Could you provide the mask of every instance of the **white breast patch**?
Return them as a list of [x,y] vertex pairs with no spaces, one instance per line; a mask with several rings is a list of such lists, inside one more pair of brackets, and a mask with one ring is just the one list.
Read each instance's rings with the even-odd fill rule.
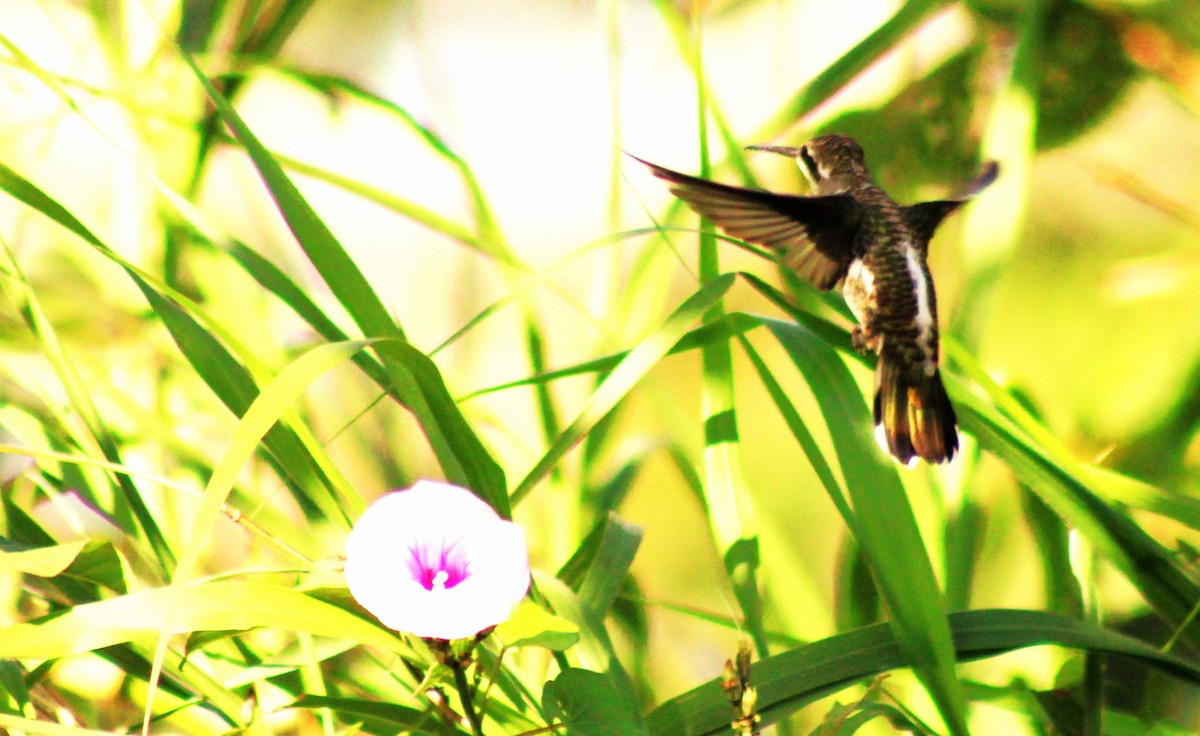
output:
[[868,310],[868,305],[875,301],[875,295],[874,274],[865,265],[862,259],[856,259],[850,265],[843,286],[843,294],[849,307],[859,323],[865,325],[867,321],[865,316]]
[[914,287],[917,312],[913,323],[918,332],[917,344],[923,355],[923,370],[927,376],[933,376],[937,369],[937,357],[934,353],[933,338],[935,329],[930,302],[930,291],[927,278],[920,262],[920,255],[910,241],[905,241],[901,246],[906,259],[907,267]]

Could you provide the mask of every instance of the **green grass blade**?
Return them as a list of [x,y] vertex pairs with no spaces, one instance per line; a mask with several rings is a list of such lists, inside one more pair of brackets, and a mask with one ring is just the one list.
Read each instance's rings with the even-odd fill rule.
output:
[[41,213],[92,245],[107,249],[94,234],[67,210],[33,183],[3,163],[0,163],[0,188],[15,198]]
[[301,247],[332,292],[366,336],[404,338],[404,333],[390,316],[375,291],[335,237],[284,172],[278,161],[269,153],[225,98],[199,69],[190,55],[180,50],[181,56],[202,86],[223,122],[228,126],[251,159],[289,228]]
[[456,170],[472,202],[475,218],[475,229],[480,247],[499,261],[525,271],[531,270],[522,263],[501,232],[481,187],[469,165],[450,147],[448,143],[427,126],[423,125],[403,107],[364,88],[345,78],[331,75],[315,74],[306,70],[286,69],[288,73],[329,95],[347,95],[387,112],[413,131],[436,153],[444,159]]
[[[415,204],[355,181],[296,162],[290,162],[293,167],[382,205],[497,260],[500,264],[524,273],[532,273],[533,269],[522,262],[503,234],[471,168],[441,137],[419,122],[403,107],[366,90],[349,80],[336,76],[315,74],[293,69],[288,73],[328,95],[346,95],[387,112],[416,133],[429,147],[456,170],[472,203],[476,228],[472,231]],[[526,345],[530,362],[535,372],[543,370],[543,330],[533,309],[527,307],[523,315],[526,326]],[[535,395],[544,435],[548,440],[559,433],[558,413],[545,386],[535,386]],[[502,489],[494,483],[500,474],[483,459],[475,485],[487,479],[491,487],[479,488],[485,495],[498,496]],[[467,437],[465,453],[480,455],[481,449]],[[447,341],[451,342],[477,323],[473,320]],[[507,508],[507,502],[497,503],[497,508]],[[521,292],[523,285],[517,284],[516,292]],[[513,276],[506,271],[505,276],[511,281]],[[455,431],[463,435],[461,425]],[[515,299],[517,295],[510,292],[509,298]]]
[[572,590],[563,582],[555,578],[534,572],[534,583],[539,591],[551,605],[557,615],[578,627],[580,637],[579,644],[570,650],[572,660],[577,661],[580,667],[603,675],[609,686],[606,690],[610,702],[619,705],[634,723],[640,723],[642,709],[632,682],[617,657],[612,643],[602,621],[592,616],[589,610]]
[[1084,605],[1080,579],[1074,573],[1071,561],[1071,534],[1068,525],[1035,493],[1023,487],[1021,498],[1023,513],[1040,555],[1040,565],[1044,571],[1045,607],[1048,611],[1074,617],[1082,616]]
[[[709,322],[686,333],[668,350],[667,355],[674,355],[701,348],[716,341],[727,340],[760,326],[757,318],[739,313],[732,313],[716,321]],[[461,398],[464,400],[507,389],[533,385],[542,385],[556,380],[575,376],[609,372],[625,359],[630,351],[624,351],[524,378],[476,390]]]
[[[865,364],[873,367],[874,363],[873,359],[859,354],[853,350],[850,334],[847,329],[807,309],[799,307],[780,291],[753,274],[743,273],[739,275],[757,291],[766,297],[795,321],[823,339],[826,343],[845,354],[858,358]],[[811,292],[815,288],[805,283],[802,288]],[[843,302],[840,306],[848,314]]]
[[22,573],[45,578],[53,578],[63,572],[84,552],[85,546],[92,550],[97,547],[106,546],[111,550],[111,542],[93,539],[73,541],[68,543],[23,549],[7,550],[0,550],[0,572],[5,574]]
[[111,736],[112,730],[96,730],[60,724],[43,720],[0,713],[0,729],[7,733],[20,734],[26,734],[30,736]]
[[[1008,78],[997,88],[980,143],[982,159],[1001,161],[1003,173],[977,205],[967,208],[963,221],[964,264],[972,273],[971,286],[975,304],[987,303],[986,294],[995,286],[1003,267],[1017,246],[1030,197],[1033,157],[1036,149],[1038,121],[1038,86],[1045,72],[1045,41],[1047,13],[1055,3],[1048,0],[1031,0],[1022,6],[1016,26],[1016,43],[1012,51]],[[966,312],[967,320],[976,315]]]
[[[328,342],[342,342],[351,338],[325,313],[303,288],[294,282],[283,270],[251,248],[239,242],[233,242],[225,251],[259,284],[277,297]],[[354,357],[355,363],[374,381],[384,389],[388,388],[389,380],[383,368],[368,352],[359,352]]]
[[[949,357],[985,390],[989,402],[968,391],[953,373],[946,374],[947,389],[959,410],[961,428],[976,437],[984,449],[994,453],[1069,526],[1079,530],[1103,557],[1116,565],[1142,593],[1150,605],[1174,628],[1187,622],[1195,601],[1200,599],[1200,590],[1180,568],[1174,557],[1130,518],[1099,497],[1148,509],[1191,525],[1195,519],[1195,506],[1190,499],[1180,498],[1112,472],[1083,465],[1018,402],[989,379],[968,352],[947,343]],[[792,307],[772,288],[747,275],[753,285],[811,329],[819,330],[826,342],[853,356],[845,330]],[[1200,641],[1200,626],[1190,625],[1181,634],[1194,645]]]
[[[527,305],[524,312],[525,320],[525,341],[531,369],[536,374],[544,373],[547,369],[547,358],[545,341],[533,308]],[[561,416],[554,402],[548,384],[543,382],[534,386],[539,422],[544,441],[550,443],[561,431]]]
[[[167,591],[185,591],[221,510],[246,462],[253,454],[264,437],[288,410],[293,401],[323,373],[370,345],[372,340],[327,344],[314,348],[288,366],[256,397],[243,416],[206,485],[200,507],[194,515],[191,528]],[[159,624],[159,637],[150,680],[152,694],[166,653],[168,638],[180,630],[175,628],[182,613],[168,606]],[[147,700],[146,719],[150,718],[152,697]],[[182,607],[185,596],[181,595],[175,601]]]
[[[759,690],[759,710],[765,726],[816,700],[875,675],[908,664],[891,626],[879,624],[827,638],[752,665],[751,681]],[[1191,661],[1165,654],[1139,640],[1080,621],[1040,611],[992,609],[952,613],[948,618],[957,660],[964,662],[989,657],[1031,646],[1049,644],[1135,658],[1174,676],[1200,685],[1200,667]],[[649,733],[670,736],[677,734],[714,735],[728,733],[730,717],[728,697],[717,679],[663,703],[646,716]]]
[[463,416],[446,386],[439,370],[430,358],[406,342],[390,341],[376,346],[391,380],[391,384],[420,422],[448,480],[469,488],[490,504],[505,518],[511,518],[511,507],[503,471],[488,453]]
[[1085,482],[1036,446],[1018,427],[951,377],[947,378],[947,389],[958,410],[961,426],[976,437],[982,447],[1000,458],[1019,479],[1069,525],[1080,533],[1104,559],[1111,563],[1136,587],[1151,606],[1170,626],[1177,629],[1190,622],[1179,634],[1194,646],[1200,645],[1200,624],[1191,621],[1190,615],[1200,595],[1200,589],[1179,566],[1172,554],[1144,531],[1132,518],[1109,505],[1090,490]]
[[[272,157],[289,170],[328,184],[380,205],[427,228],[467,247],[489,256],[496,256],[495,251],[486,247],[485,243],[474,233],[467,228],[426,208],[378,188],[359,181],[272,151]],[[506,265],[517,265],[506,261]]]
[[853,523],[854,516],[839,482],[834,475],[830,465],[782,387],[774,377],[766,363],[745,337],[739,337],[742,346],[771,398],[837,509],[848,523]]
[[205,489],[201,505],[193,517],[192,528],[172,582],[176,587],[187,581],[225,501],[232,490],[237,477],[264,437],[289,410],[291,405],[319,376],[373,343],[369,340],[325,344],[312,349],[286,367],[253,401],[244,414],[220,459],[216,465]]
[[1078,460],[1067,446],[1044,426],[1026,407],[992,379],[969,351],[952,341],[946,341],[947,353],[957,368],[982,388],[993,406],[1020,430],[1042,453],[1089,486],[1093,492],[1110,502],[1148,511],[1174,519],[1194,529],[1200,529],[1200,501],[1178,493],[1170,493],[1158,487],[1108,468],[1087,464]]
[[[248,350],[239,348],[240,360],[224,345],[237,346],[232,337],[209,318],[202,325],[183,305],[191,302],[161,285],[156,285],[151,277],[120,257],[56,201],[15,171],[0,164],[0,187],[75,234],[122,267],[142,292],[175,339],[177,344],[200,376],[235,415],[241,417],[258,394],[257,385],[245,361],[254,361],[255,370],[262,370]],[[328,518],[345,518],[338,505],[325,501],[333,491],[334,483],[315,441],[310,438],[304,439],[292,428],[280,424],[269,431],[264,443],[270,452],[268,458],[282,477],[287,479],[299,503],[310,513],[319,512]],[[122,489],[134,487],[127,477],[117,476]],[[111,463],[120,465],[120,458],[105,453]],[[140,503],[130,502],[131,508],[138,514]],[[204,316],[194,304],[190,306],[197,316]]]
[[288,587],[254,582],[218,582],[155,589],[73,607],[69,610],[0,629],[0,659],[54,659],[124,643],[148,641],[162,632],[170,634],[204,631],[242,631],[257,627],[302,632],[350,640],[408,657],[417,656],[398,636],[377,624]]
[[[701,347],[702,369],[701,397],[704,426],[703,481],[701,486],[709,525],[744,620],[744,625],[759,658],[768,656],[769,647],[763,622],[763,605],[759,567],[761,558],[756,513],[742,470],[731,346],[728,341],[715,341]],[[700,15],[695,13],[687,57],[696,83],[701,176],[709,176],[708,120],[711,104],[704,74]],[[701,282],[711,281],[721,272],[717,240],[706,220],[702,218],[698,241],[698,269]],[[705,324],[724,319],[724,304],[718,301],[704,315]],[[740,156],[740,146],[733,145],[732,150]]]
[[902,4],[893,16],[799,90],[751,136],[755,142],[769,141],[815,109],[893,48],[896,44],[913,31],[933,12],[949,4],[947,0],[910,0]]
[[[404,340],[404,333],[387,312],[381,300],[343,248],[273,158],[232,107],[199,69],[190,55],[180,51],[182,57],[203,87],[221,117],[247,152],[293,234],[332,292],[366,336]],[[377,344],[377,350],[392,381],[395,392],[414,414],[424,430],[448,480],[472,488],[504,514],[508,509],[502,471],[490,456],[453,403],[442,400],[445,389],[435,368],[414,350],[395,342]]]
[[[681,57],[688,66],[691,74],[704,93],[700,101],[702,119],[700,124],[703,130],[707,125],[707,116],[711,116],[729,160],[737,170],[739,176],[747,186],[755,185],[755,175],[748,165],[744,155],[744,143],[737,140],[720,106],[710,93],[706,81],[699,51],[699,38],[692,33],[691,19],[680,7],[666,0],[656,0],[655,4],[669,31]],[[677,200],[671,206],[673,211],[679,211],[680,204]],[[706,159],[703,166],[709,165]],[[702,134],[701,138],[706,140],[706,136]]]
[[1095,493],[1111,503],[1151,512],[1180,522],[1193,529],[1200,529],[1200,500],[1180,492],[1173,493],[1105,467],[1082,465],[1074,470]]
[[573,421],[566,427],[543,456],[514,489],[512,495],[513,504],[517,503],[526,495],[554,468],[561,458],[628,394],[641,379],[661,360],[686,332],[689,325],[697,320],[728,291],[734,280],[733,275],[724,275],[707,284],[690,297],[652,333],[638,343],[604,380],[580,410]]
[[[5,290],[19,309],[22,318],[39,343],[42,353],[53,368],[73,408],[87,428],[88,437],[78,437],[77,442],[82,449],[90,451],[98,450],[108,462],[119,465],[123,462],[118,440],[107,426],[94,402],[83,378],[61,342],[53,326],[40,307],[36,294],[25,279],[13,253],[5,242],[3,252],[6,263],[4,269],[9,275]],[[60,204],[22,176],[0,163],[0,188],[49,216],[78,234],[90,243],[107,251],[97,238]],[[175,565],[175,556],[135,483],[127,475],[113,475],[113,482],[164,570],[170,570]]]
[[762,320],[802,373],[824,413],[854,509],[854,521],[848,523],[876,573],[882,597],[887,601],[895,622],[897,638],[915,673],[926,687],[953,733],[966,734],[964,697],[954,669],[953,649],[941,594],[909,501],[895,468],[875,444],[870,411],[854,379],[836,351],[803,325],[766,318]]
[[[384,390],[420,417],[427,418],[422,423],[448,477],[474,489],[506,517],[510,512],[502,475],[462,417],[456,402],[451,398],[436,367],[429,358],[404,342],[378,346],[376,350],[392,359],[384,366],[365,353],[356,353],[352,360]],[[281,299],[328,341],[338,342],[348,338],[303,291],[273,264],[243,245],[236,244],[228,251],[254,279]],[[467,482],[472,479],[483,479],[478,482]]]
[[378,733],[384,730],[414,734],[444,736],[451,734],[469,734],[466,730],[449,725],[432,713],[400,704],[353,698],[321,696],[306,694],[294,702],[288,707],[310,709],[327,708],[342,716],[345,722],[363,722],[365,733]]
[[[160,293],[139,275],[131,273],[132,278],[196,372],[235,416],[243,417],[260,395],[257,383],[252,373],[220,341],[181,306]],[[321,516],[348,524],[345,514],[334,500],[335,484],[322,469],[315,456],[292,428],[285,423],[270,428],[263,437],[263,444],[269,452],[269,459],[282,478],[287,479],[297,501],[309,516]]]
[[[293,76],[327,94],[346,94],[387,111],[417,133],[431,149],[448,161],[457,171],[471,199],[475,214],[475,233],[420,206],[348,178],[339,176],[296,161],[280,159],[295,169],[378,203],[491,257],[508,267],[527,273],[532,270],[522,263],[504,237],[470,167],[440,137],[421,124],[401,106],[375,95],[340,77],[309,74],[301,71],[291,70]],[[447,477],[475,488],[504,514],[508,513],[508,501],[501,498],[504,493],[503,476],[464,421],[454,416],[430,417],[421,423],[429,430],[430,423],[447,424],[448,437],[429,436]],[[534,371],[540,371],[543,364],[543,331],[534,312],[528,308],[523,315],[526,326],[526,345]],[[547,438],[557,435],[559,428],[558,416],[550,394],[543,386],[536,386],[535,394],[544,432]],[[399,390],[389,390],[392,395],[406,405],[427,403]],[[401,380],[408,378],[401,369],[388,367]],[[473,321],[450,339],[455,339],[476,322]],[[457,407],[450,407],[453,414],[457,415]]]
[[596,620],[604,619],[624,584],[643,536],[642,529],[619,519],[614,513],[609,513],[601,519],[580,544],[577,550],[563,567],[558,577],[578,592],[581,603]]

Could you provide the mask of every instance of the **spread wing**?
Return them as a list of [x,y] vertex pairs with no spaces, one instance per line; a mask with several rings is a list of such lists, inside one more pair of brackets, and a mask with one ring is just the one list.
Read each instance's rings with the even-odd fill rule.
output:
[[906,220],[918,243],[926,246],[936,230],[943,220],[970,199],[993,182],[998,177],[999,167],[997,162],[993,161],[988,163],[978,177],[966,187],[962,194],[955,198],[921,203],[904,208]]
[[860,206],[848,195],[819,196],[811,197],[780,194],[720,184],[670,170],[631,156],[648,167],[655,176],[668,182],[671,191],[730,235],[767,248],[779,254],[783,263],[796,271],[798,275],[822,289],[829,289],[844,275],[854,255],[853,250],[861,218]]

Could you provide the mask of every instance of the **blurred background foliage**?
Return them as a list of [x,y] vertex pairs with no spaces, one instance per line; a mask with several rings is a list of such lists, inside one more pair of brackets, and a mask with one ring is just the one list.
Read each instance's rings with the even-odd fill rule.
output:
[[[641,229],[696,222],[620,150],[684,171],[700,171],[703,132],[714,178],[803,193],[800,175],[784,161],[745,157],[740,147],[840,131],[860,140],[878,180],[901,202],[948,196],[990,158],[1001,162],[1001,181],[940,231],[931,252],[950,373],[981,401],[1028,412],[1046,433],[1030,433],[1057,465],[1105,486],[1112,511],[1170,551],[1180,579],[1194,579],[1200,424],[1200,125],[1200,4],[1190,0],[1091,0],[599,2],[336,0],[7,0],[0,13],[0,162],[45,192],[113,251],[104,255],[16,198],[0,200],[4,260],[0,314],[0,428],[35,459],[5,456],[6,552],[84,537],[114,540],[78,558],[80,586],[0,568],[0,625],[168,581],[204,488],[252,396],[217,360],[204,372],[173,336],[148,292],[179,295],[206,317],[199,331],[236,354],[259,384],[329,336],[263,287],[272,266],[346,333],[369,333],[279,215],[278,201],[182,59],[191,53],[340,242],[413,347],[431,357],[461,411],[517,494],[514,517],[526,527],[534,565],[578,589],[609,510],[641,529],[641,544],[608,621],[645,709],[716,676],[738,646],[748,598],[729,573],[704,437],[714,375],[736,396],[739,512],[752,519],[763,626],[777,652],[885,617],[863,559],[745,350],[733,350],[730,380],[691,350],[664,359],[577,438],[565,429],[597,391],[596,360],[636,346],[702,284],[694,234]],[[452,473],[411,412],[386,397],[363,364],[343,363],[313,382],[264,450],[237,475],[228,503],[266,532],[220,521],[198,565],[202,575],[295,577],[298,561],[336,557],[349,524],[369,499],[418,479]],[[953,466],[901,473],[949,608],[1034,608],[1097,621],[1162,646],[1183,628],[1075,532],[1012,459],[975,440],[966,421],[965,453]],[[1092,732],[1094,662],[1065,649],[1041,647],[963,666],[975,733]],[[105,729],[136,726],[145,706],[146,661],[81,654],[3,670],[3,711]],[[308,642],[306,668],[232,691],[269,715],[247,720],[280,733],[322,729],[312,711],[283,708],[322,676],[351,696],[388,698],[377,659]],[[1200,728],[1194,690],[1120,662],[1109,666],[1106,734]],[[748,337],[835,467],[837,427],[825,428],[818,402],[779,344],[753,331]],[[210,733],[216,721],[186,684],[169,687],[171,731]],[[779,307],[741,280],[725,294],[725,310],[785,317]],[[719,267],[782,283],[771,262],[722,244]],[[217,642],[245,670],[295,642]],[[848,325],[834,301],[783,280],[800,309]],[[129,480],[52,454],[103,459],[176,484]],[[534,689],[556,673],[547,655],[522,651],[517,662]],[[918,713],[932,712],[905,674],[859,693],[899,692]],[[802,710],[788,732],[805,734],[833,712],[830,702]],[[870,369],[845,359],[864,395],[871,391]],[[305,471],[288,464],[280,449],[304,447]],[[880,701],[853,713],[903,718]],[[150,288],[128,277],[122,262],[148,275]],[[555,381],[523,379],[580,365]]]

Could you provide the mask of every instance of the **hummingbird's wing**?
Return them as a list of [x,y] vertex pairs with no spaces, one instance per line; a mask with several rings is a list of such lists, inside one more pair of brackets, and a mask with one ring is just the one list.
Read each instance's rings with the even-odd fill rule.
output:
[[903,208],[905,218],[920,247],[926,248],[935,231],[944,219],[990,184],[997,178],[999,167],[997,162],[993,161],[988,163],[978,177],[956,198],[921,203]]
[[817,196],[811,197],[779,194],[721,184],[673,171],[631,156],[648,167],[655,176],[668,182],[671,191],[730,235],[770,249],[779,254],[783,263],[796,271],[798,275],[822,289],[829,289],[844,275],[854,256],[853,249],[861,218],[861,207],[848,195]]

